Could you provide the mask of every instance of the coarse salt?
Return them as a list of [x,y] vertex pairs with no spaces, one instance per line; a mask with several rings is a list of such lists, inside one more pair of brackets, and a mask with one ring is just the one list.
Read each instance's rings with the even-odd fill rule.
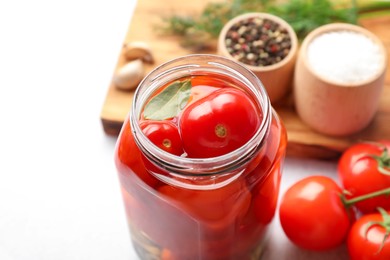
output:
[[384,61],[380,51],[380,47],[371,39],[363,34],[345,30],[347,31],[338,31],[325,33],[318,36],[309,44],[307,52],[308,61],[311,67],[318,75],[338,83],[345,84],[353,84],[368,80],[376,75],[379,71]]

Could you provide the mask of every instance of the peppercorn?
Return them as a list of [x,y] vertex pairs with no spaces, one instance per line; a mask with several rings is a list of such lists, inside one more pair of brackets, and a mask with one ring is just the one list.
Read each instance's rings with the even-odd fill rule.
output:
[[230,28],[226,34],[225,43],[228,51],[231,56],[238,61],[253,66],[268,66],[279,62],[287,56],[291,48],[291,39],[286,29],[279,24],[269,19],[259,18],[247,18],[249,19],[239,21]]

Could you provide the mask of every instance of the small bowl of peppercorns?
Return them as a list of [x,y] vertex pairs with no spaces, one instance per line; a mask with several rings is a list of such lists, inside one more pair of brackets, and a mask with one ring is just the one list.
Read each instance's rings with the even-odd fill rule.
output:
[[293,80],[295,62],[298,49],[298,41],[296,33],[288,23],[279,17],[266,13],[247,13],[238,16],[227,22],[221,31],[218,42],[218,54],[225,57],[232,59],[242,64],[256,74],[263,84],[269,96],[271,103],[275,103],[285,97],[291,88]]

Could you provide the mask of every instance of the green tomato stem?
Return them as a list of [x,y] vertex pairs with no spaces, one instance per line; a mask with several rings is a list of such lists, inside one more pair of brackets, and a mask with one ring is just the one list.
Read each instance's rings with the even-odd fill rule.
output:
[[378,210],[379,211],[381,215],[383,220],[381,221],[372,221],[368,223],[367,224],[365,232],[365,236],[367,239],[367,236],[368,232],[371,227],[376,225],[381,226],[384,230],[385,228],[385,232],[381,245],[378,250],[376,254],[379,254],[380,252],[383,248],[385,244],[386,239],[389,237],[390,233],[390,216],[384,209],[379,207]]
[[375,144],[382,149],[382,153],[380,156],[371,154],[372,155],[367,155],[370,157],[374,159],[378,164],[378,171],[383,174],[386,175],[390,175],[390,156],[389,154],[386,146],[382,144]]
[[381,156],[373,156],[373,158],[377,160],[378,164],[378,171],[385,175],[390,175],[390,156],[389,156],[387,148],[385,147]]
[[345,196],[345,194],[342,195],[342,200],[344,204],[346,207],[350,207],[355,204],[362,201],[372,198],[377,197],[383,195],[390,195],[390,188],[387,188],[380,190],[370,193],[352,198],[351,199],[347,199]]
[[377,170],[382,174],[390,176],[390,155],[388,150],[386,146],[380,143],[367,142],[382,149],[382,154],[378,156],[379,155],[371,154],[363,154],[360,159],[369,158],[370,158],[374,159],[377,163]]

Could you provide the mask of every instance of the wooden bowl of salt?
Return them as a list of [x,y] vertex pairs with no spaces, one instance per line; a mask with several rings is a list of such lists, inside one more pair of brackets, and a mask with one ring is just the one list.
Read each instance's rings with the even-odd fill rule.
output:
[[314,130],[325,135],[338,136],[350,135],[360,131],[369,125],[376,113],[378,108],[380,96],[383,90],[387,63],[386,56],[386,51],[383,44],[376,35],[357,25],[338,23],[332,23],[318,28],[311,32],[304,40],[299,51],[294,74],[294,98],[296,111],[302,120]]

